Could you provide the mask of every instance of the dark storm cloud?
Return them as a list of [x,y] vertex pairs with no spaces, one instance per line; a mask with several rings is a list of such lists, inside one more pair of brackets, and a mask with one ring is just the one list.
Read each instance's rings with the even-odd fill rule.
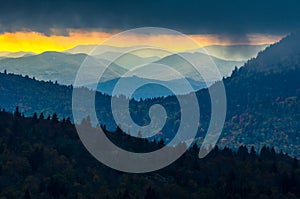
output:
[[65,29],[69,28],[73,29],[100,28],[107,31],[115,30],[121,30],[144,26],[157,26],[174,29],[186,33],[194,34],[203,33],[215,33],[226,36],[231,34],[234,38],[238,39],[247,33],[260,33],[283,34],[294,30],[300,26],[300,2],[296,0],[287,0],[283,1],[279,0],[225,0],[221,1],[213,0],[164,0],[166,1],[153,0],[149,1],[135,0],[126,1],[122,0],[83,1],[69,0],[38,1],[30,0],[24,1],[12,0],[1,4],[0,11],[0,32],[10,31],[29,30],[42,32],[46,34],[52,34],[51,29],[55,29],[62,30],[55,33],[58,34],[66,34]]

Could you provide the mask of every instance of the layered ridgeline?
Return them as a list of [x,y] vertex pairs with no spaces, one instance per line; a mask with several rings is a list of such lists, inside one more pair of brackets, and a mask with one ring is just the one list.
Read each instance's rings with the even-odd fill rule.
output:
[[[116,171],[100,163],[88,152],[80,141],[74,126],[68,119],[58,120],[55,114],[50,119],[45,119],[43,115],[34,114],[33,117],[27,118],[21,116],[20,112],[16,111],[13,114],[0,110],[0,157],[1,161],[0,180],[0,197],[12,199],[27,199],[42,198],[46,199],[67,198],[109,198],[126,199],[199,198],[276,198],[287,199],[300,197],[300,170],[298,160],[282,153],[276,154],[273,148],[264,147],[260,152],[242,146],[235,152],[227,148],[221,149],[216,147],[210,154],[203,159],[198,158],[199,148],[195,145],[185,152],[182,157],[167,167],[158,171],[141,174],[130,174]],[[162,142],[150,142],[144,139],[134,138],[124,133],[118,129],[115,133],[104,130],[109,139],[121,148],[136,152],[142,152],[153,151],[164,146]],[[106,150],[112,159],[117,158],[115,151]],[[178,148],[170,148],[169,153]]]
[[[68,85],[73,84],[78,70],[82,62],[86,59],[87,55],[85,54],[68,54],[57,52],[44,52],[44,53],[36,55],[14,58],[7,58],[0,60],[0,67],[2,71],[4,70],[17,74],[27,75],[30,77],[34,77],[39,80],[43,80],[46,81],[50,80],[54,82],[57,81],[61,84]],[[125,69],[115,64],[111,64],[106,73],[106,77],[102,79],[105,80],[112,79],[118,77],[126,71]],[[90,57],[89,60],[90,67],[95,69],[99,68],[100,71],[105,64],[109,64],[107,60],[98,59]],[[92,75],[93,78],[93,74],[88,74]]]
[[[274,146],[276,150],[282,150],[300,158],[300,148],[299,135],[300,126],[299,122],[300,114],[299,87],[300,83],[299,54],[300,49],[297,45],[300,39],[300,34],[292,34],[278,43],[271,46],[264,51],[259,53],[258,57],[247,62],[244,67],[235,70],[230,78],[226,78],[224,82],[227,94],[227,102],[228,106],[225,126],[219,141],[220,146],[226,145],[235,148],[242,144],[253,145],[257,148],[261,148],[262,145],[267,145]],[[15,106],[19,106],[21,111],[30,115],[35,111],[41,112],[52,113],[56,112],[60,117],[67,116],[71,116],[71,98],[72,88],[51,83],[35,81],[31,79],[13,75],[1,74],[0,83],[0,100],[2,106],[11,111],[15,110]],[[166,109],[169,117],[159,136],[167,141],[173,137],[180,123],[180,108],[175,96],[170,97],[144,100],[139,102],[131,100],[131,115],[135,122],[141,125],[148,124],[150,120],[148,113],[150,106],[157,103],[162,104]],[[203,137],[210,119],[210,101],[208,93],[206,89],[202,89],[196,93],[200,102],[201,118],[198,135],[198,140],[200,144]],[[108,127],[113,128],[115,124],[112,118],[110,108],[110,97],[99,93],[96,94],[96,105],[98,114],[101,122],[106,123]]]
[[0,59],[11,58],[16,58],[29,56],[34,55],[36,54],[32,52],[23,52],[25,51],[13,52],[1,51],[0,54]]
[[[117,81],[126,73],[133,68],[144,64],[148,71],[146,76],[131,75],[123,80],[130,84],[145,84],[152,80],[156,84],[164,83],[177,85],[182,80],[171,75],[167,77],[159,77],[160,72],[153,73],[151,63],[165,64],[177,70],[192,84],[192,88],[187,91],[178,86],[179,94],[186,94],[190,92],[198,90],[207,86],[199,76],[195,75],[195,71],[191,67],[186,65],[186,63],[178,61],[178,57],[183,55],[193,62],[202,63],[201,67],[210,68],[211,63],[207,63],[207,56],[200,52],[191,52],[179,53],[179,55],[171,55],[163,57],[154,56],[148,57],[144,57],[125,52],[132,48],[122,48],[107,46],[100,46],[104,49],[98,54],[88,56],[87,53],[96,46],[80,46],[65,52],[46,52],[36,55],[27,54],[23,52],[19,52],[20,57],[12,57],[13,54],[1,53],[9,57],[1,57],[0,62],[0,70],[5,70],[10,73],[26,75],[30,77],[34,77],[39,80],[58,82],[59,84],[68,85],[73,84],[78,70],[82,63],[86,60],[88,60],[89,69],[85,71],[92,79],[99,78],[95,76],[95,71],[99,71],[106,70],[101,78],[98,86],[93,85],[97,82],[92,82],[87,81],[82,83],[82,85],[91,88],[97,88],[98,91],[111,95]],[[152,84],[136,92],[133,97],[137,99],[144,98],[150,98],[171,95],[171,92],[161,87],[156,87]],[[238,61],[226,60],[211,56],[212,60],[220,70],[222,76],[229,76],[236,65],[240,67],[245,61]],[[209,86],[213,82],[220,79],[220,77],[210,76],[207,82]],[[155,89],[158,92],[150,92]],[[105,69],[108,64],[109,68]],[[118,56],[119,58],[115,60]]]

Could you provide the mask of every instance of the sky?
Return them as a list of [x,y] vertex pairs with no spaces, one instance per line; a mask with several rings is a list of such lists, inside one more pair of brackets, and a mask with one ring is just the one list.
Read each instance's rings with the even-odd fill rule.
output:
[[[62,51],[80,44],[99,44],[116,33],[133,28],[144,27],[160,27],[173,29],[188,35],[197,41],[200,46],[213,45],[252,44],[274,43],[284,36],[298,29],[300,25],[300,1],[294,0],[214,0],[148,0],[144,1],[138,0],[58,0],[47,1],[33,0],[22,1],[18,0],[1,2],[0,13],[0,51],[30,51],[38,53],[49,50]],[[155,38],[162,42],[166,39],[174,39],[171,34]],[[144,38],[136,36],[135,40]],[[185,49],[186,47],[182,46],[176,48]],[[125,43],[117,45],[130,45]]]
[[[9,32],[0,34],[0,51],[16,52],[21,51],[28,52],[41,53],[47,51],[64,51],[72,48],[78,45],[101,44],[116,33],[112,33],[99,31],[88,31],[84,32],[80,31],[71,31],[66,35],[46,35],[43,33],[28,31],[30,32]],[[150,44],[158,43],[154,46],[159,46],[166,49],[179,52],[194,49],[194,46],[192,46],[182,43],[182,38],[178,38],[173,35],[158,35],[152,36],[146,35],[135,35],[125,38],[122,42],[110,44],[114,46],[123,47],[131,46],[133,44],[144,43],[146,38]],[[192,39],[198,43],[199,47],[211,45],[221,45],[244,44],[260,45],[261,44],[270,44],[280,40],[281,36],[267,35],[248,35],[249,38],[247,42],[239,42],[235,43],[230,40],[219,38],[219,36],[214,34],[196,34],[194,35],[187,35]]]

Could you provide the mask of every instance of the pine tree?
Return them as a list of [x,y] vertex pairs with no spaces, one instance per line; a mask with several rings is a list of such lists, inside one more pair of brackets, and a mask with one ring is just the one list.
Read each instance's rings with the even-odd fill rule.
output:
[[38,121],[37,114],[35,111],[32,118],[34,122],[35,121],[36,123],[37,119]]
[[20,118],[21,116],[21,114],[19,110],[19,107],[17,106],[14,113],[14,118]]
[[67,117],[66,122],[69,126],[71,124],[71,120],[70,117]]
[[55,112],[52,116],[52,122],[57,123],[58,121],[58,117],[56,113]]
[[44,114],[42,112],[39,117],[40,120],[43,120],[44,118]]
[[254,158],[256,157],[256,152],[254,146],[252,146],[250,151],[250,155],[253,159]]

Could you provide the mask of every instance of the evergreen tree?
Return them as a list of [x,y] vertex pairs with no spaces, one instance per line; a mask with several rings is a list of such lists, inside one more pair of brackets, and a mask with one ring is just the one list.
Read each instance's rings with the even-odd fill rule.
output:
[[52,122],[57,123],[58,121],[58,117],[56,113],[55,112],[52,116]]
[[36,122],[38,121],[37,114],[35,111],[32,117],[33,121]]
[[14,118],[20,118],[21,116],[21,114],[19,110],[19,107],[17,106],[14,113]]
[[255,158],[257,154],[256,153],[254,146],[252,146],[250,152],[250,156],[253,158]]
[[71,124],[71,120],[70,117],[67,117],[66,122],[69,126]]
[[39,117],[40,120],[43,120],[44,118],[44,114],[42,112]]

